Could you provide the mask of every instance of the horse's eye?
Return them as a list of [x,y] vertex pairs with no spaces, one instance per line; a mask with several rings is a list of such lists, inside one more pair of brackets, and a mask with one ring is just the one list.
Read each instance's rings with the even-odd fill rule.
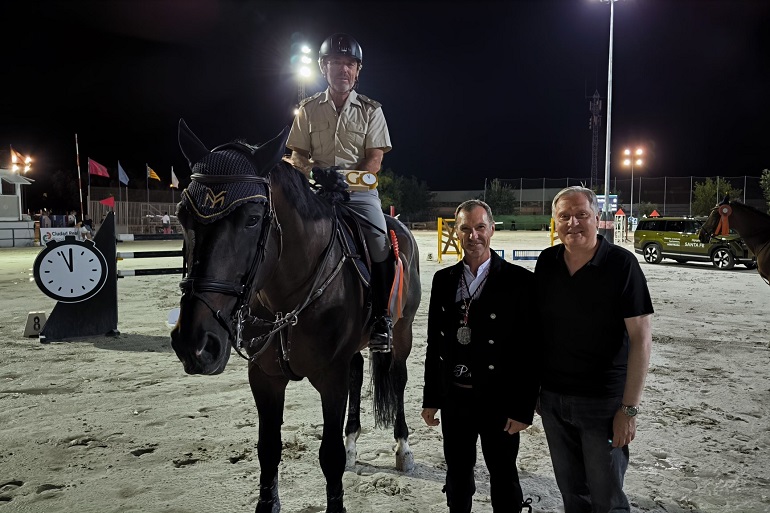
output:
[[250,217],[249,215],[246,225],[248,227],[253,227],[257,225],[260,221],[262,216],[258,215],[251,215]]

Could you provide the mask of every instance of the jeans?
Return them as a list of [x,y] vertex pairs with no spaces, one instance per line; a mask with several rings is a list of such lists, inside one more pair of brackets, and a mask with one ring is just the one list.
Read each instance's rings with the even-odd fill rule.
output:
[[611,443],[613,418],[621,405],[622,397],[602,398],[569,396],[542,390],[540,396],[540,410],[557,483],[563,498],[565,513],[614,513],[630,511],[628,500],[622,489],[629,458],[628,446],[613,448]]
[[472,497],[476,490],[474,474],[478,438],[480,438],[482,451],[490,478],[490,493],[493,513],[519,513],[523,497],[516,464],[520,440],[520,434],[511,435],[503,430],[507,419],[499,414],[492,413],[478,405],[472,390],[452,386],[447,404],[441,411],[441,416],[444,452],[447,466],[446,487],[447,499],[450,513],[471,513]]

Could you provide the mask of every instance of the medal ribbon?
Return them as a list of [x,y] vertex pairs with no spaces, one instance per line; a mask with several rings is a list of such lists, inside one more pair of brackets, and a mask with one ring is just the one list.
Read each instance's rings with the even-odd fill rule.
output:
[[488,268],[485,276],[476,288],[473,294],[470,293],[470,289],[465,278],[465,274],[464,270],[461,278],[463,286],[463,290],[467,293],[467,298],[461,291],[461,296],[463,296],[464,308],[463,327],[468,325],[470,305],[476,297],[477,293],[479,293],[483,286],[489,274]]

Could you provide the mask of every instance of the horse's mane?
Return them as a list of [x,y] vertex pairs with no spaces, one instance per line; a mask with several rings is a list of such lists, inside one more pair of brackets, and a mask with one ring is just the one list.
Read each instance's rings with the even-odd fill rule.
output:
[[290,199],[301,217],[310,220],[316,220],[324,218],[329,218],[331,215],[331,208],[329,203],[323,200],[314,193],[305,175],[285,161],[281,161],[273,169],[270,174],[271,185],[280,187],[283,191],[285,196]]
[[741,202],[733,199],[730,203],[732,205],[738,205],[748,210],[758,214],[766,218],[770,218],[770,215],[766,212],[764,212],[755,207]]

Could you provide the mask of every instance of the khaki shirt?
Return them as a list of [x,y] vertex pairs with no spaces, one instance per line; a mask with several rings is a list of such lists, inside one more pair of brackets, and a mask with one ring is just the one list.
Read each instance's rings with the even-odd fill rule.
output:
[[352,90],[339,116],[327,89],[303,101],[293,122],[287,143],[288,149],[308,152],[315,165],[323,168],[338,166],[343,169],[353,169],[366,157],[366,149],[381,148],[385,153],[392,149],[386,121],[380,104]]

